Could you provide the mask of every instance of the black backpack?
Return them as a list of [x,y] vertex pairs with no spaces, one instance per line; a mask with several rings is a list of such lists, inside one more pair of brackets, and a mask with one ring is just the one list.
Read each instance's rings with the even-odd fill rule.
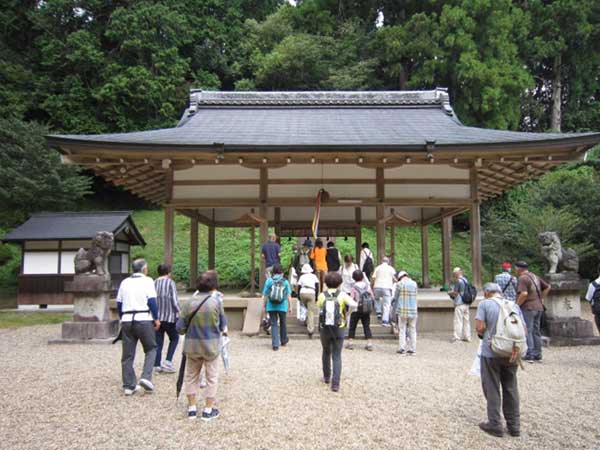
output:
[[334,246],[333,248],[329,248],[327,249],[326,258],[326,262],[328,267],[328,271],[330,272],[339,270],[341,263],[339,257],[339,251]]
[[369,278],[372,273],[373,273],[374,269],[374,265],[372,257],[369,255],[367,255],[363,266],[362,270]]
[[465,285],[465,289],[463,294],[461,296],[462,302],[467,305],[469,305],[473,303],[477,296],[477,289],[465,278],[460,279],[463,281]]
[[592,285],[594,286],[595,290],[592,296],[591,302],[593,314],[598,315],[600,315],[600,285],[596,281],[592,281]]
[[[324,292],[325,300],[319,314],[319,325],[320,329],[328,328],[331,329],[338,329],[342,322],[340,309],[340,305],[338,299],[340,293],[337,289],[332,295],[327,291]],[[330,314],[327,310],[333,308]]]
[[358,294],[358,302],[357,311],[360,313],[368,313],[368,314],[372,313],[374,304],[374,299],[368,287],[361,289],[355,286],[354,288]]
[[283,302],[287,297],[287,290],[285,281],[282,277],[281,279],[273,280],[272,284],[270,288],[268,297],[272,304],[279,304]]

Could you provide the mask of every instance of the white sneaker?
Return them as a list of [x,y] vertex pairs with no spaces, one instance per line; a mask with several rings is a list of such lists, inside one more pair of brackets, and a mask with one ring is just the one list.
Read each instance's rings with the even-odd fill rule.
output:
[[152,391],[154,390],[154,386],[152,382],[146,379],[143,378],[139,380],[139,385],[145,389],[147,391]]
[[136,385],[134,389],[125,388],[124,391],[124,395],[127,396],[132,396],[141,391],[141,389],[142,389],[140,385]]
[[161,368],[162,372],[169,373],[175,373],[176,371],[176,369],[172,362],[166,361],[164,363],[163,361]]
[[163,368],[160,366],[155,366],[154,369],[153,369],[155,373],[159,373],[163,371]]

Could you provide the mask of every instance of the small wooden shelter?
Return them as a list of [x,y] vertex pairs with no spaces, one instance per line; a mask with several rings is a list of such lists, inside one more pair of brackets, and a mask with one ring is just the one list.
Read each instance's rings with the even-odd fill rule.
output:
[[215,227],[249,226],[238,219],[254,209],[258,217],[267,220],[258,222],[261,243],[266,240],[269,225],[290,235],[308,235],[318,191],[323,188],[331,195],[321,212],[321,229],[355,236],[358,250],[363,225],[377,229],[377,258],[385,254],[386,226],[416,226],[421,228],[423,252],[423,284],[429,285],[428,225],[441,222],[443,238],[443,267],[445,282],[450,278],[450,221],[452,216],[467,211],[470,215],[473,282],[481,286],[481,253],[480,204],[563,163],[582,159],[588,149],[600,141],[600,133],[573,134],[531,133],[485,129],[462,125],[452,108],[447,91],[439,89],[425,91],[361,92],[211,92],[191,90],[189,106],[175,128],[116,134],[47,136],[48,142],[62,154],[64,163],[81,165],[165,209],[165,260],[171,262],[173,253],[173,218],[176,211],[191,217],[191,274],[197,272],[197,238],[198,222],[209,228],[209,267],[214,267]]
[[20,244],[22,248],[22,261],[20,274],[18,278],[18,291],[17,300],[19,305],[40,304],[72,304],[72,294],[64,293],[64,282],[73,280],[74,270],[74,257],[79,248],[89,249],[93,238],[98,231],[111,231],[115,237],[114,246],[109,257],[109,269],[114,288],[129,274],[131,246],[146,244],[134,223],[130,211],[108,211],[106,212],[70,212],[34,214],[27,221],[4,237],[1,241]]

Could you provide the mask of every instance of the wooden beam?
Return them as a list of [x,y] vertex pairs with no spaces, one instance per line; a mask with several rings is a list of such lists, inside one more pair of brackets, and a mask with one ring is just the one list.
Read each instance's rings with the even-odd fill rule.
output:
[[173,263],[174,235],[174,221],[175,209],[173,206],[167,205],[164,209],[164,262],[172,267]]
[[480,209],[480,200],[478,190],[478,174],[477,170],[474,166],[470,171],[471,177],[471,201],[472,201],[469,219],[470,219],[471,251],[472,273],[472,283],[481,290],[482,287],[481,266],[482,266],[481,243]]
[[[429,229],[428,225],[421,225],[421,243],[422,275],[422,282],[424,288],[430,288],[429,256]],[[421,216],[423,220],[424,213],[421,209]]]
[[362,249],[361,244],[362,246],[362,215],[360,207],[356,207],[355,210],[356,236],[355,234],[355,263],[358,264],[360,263],[360,256]]
[[[320,178],[285,178],[281,179],[272,179],[268,180],[268,185],[319,185],[323,184],[330,185],[356,185],[354,184],[369,185],[376,184],[376,180],[365,178],[330,178],[323,180]],[[469,179],[451,178],[442,178],[438,179],[434,178],[421,179],[403,178],[390,178],[385,180],[385,184],[416,185],[469,185]],[[202,179],[200,180],[174,180],[174,186],[201,186],[240,185],[260,185],[260,179]]]
[[250,294],[254,295],[256,291],[256,284],[255,280],[256,276],[256,227],[251,225],[250,230]]
[[443,281],[444,285],[449,285],[451,281],[451,251],[452,229],[452,216],[446,216],[441,220],[442,246],[442,269]]
[[433,217],[422,221],[422,225],[429,225],[441,222],[444,218],[448,217],[452,217],[467,211],[471,208],[465,207],[461,207],[463,208],[442,209],[439,215]]
[[[268,230],[269,226],[268,221],[268,168],[260,168],[259,200],[260,204],[259,209],[259,216],[267,220],[259,225],[259,245],[262,246],[268,240]],[[260,260],[259,273],[260,284],[259,286],[261,293],[266,279],[266,267],[262,252],[259,255]]]
[[392,223],[389,227],[390,231],[390,253],[391,265],[395,267],[395,255],[396,253],[395,248],[396,247],[395,242],[396,226]]
[[198,219],[197,215],[192,215],[190,222],[190,288],[195,289],[197,279],[198,271]]
[[208,270],[215,270],[216,248],[216,227],[213,225],[209,225],[208,228]]

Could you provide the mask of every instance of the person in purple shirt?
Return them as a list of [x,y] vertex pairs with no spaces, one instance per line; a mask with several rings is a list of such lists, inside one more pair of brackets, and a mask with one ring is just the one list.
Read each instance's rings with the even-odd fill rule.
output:
[[277,242],[277,236],[273,234],[270,238],[262,247],[261,253],[261,257],[265,260],[266,274],[266,278],[271,278],[272,274],[273,268],[276,264],[280,264],[280,247]]

